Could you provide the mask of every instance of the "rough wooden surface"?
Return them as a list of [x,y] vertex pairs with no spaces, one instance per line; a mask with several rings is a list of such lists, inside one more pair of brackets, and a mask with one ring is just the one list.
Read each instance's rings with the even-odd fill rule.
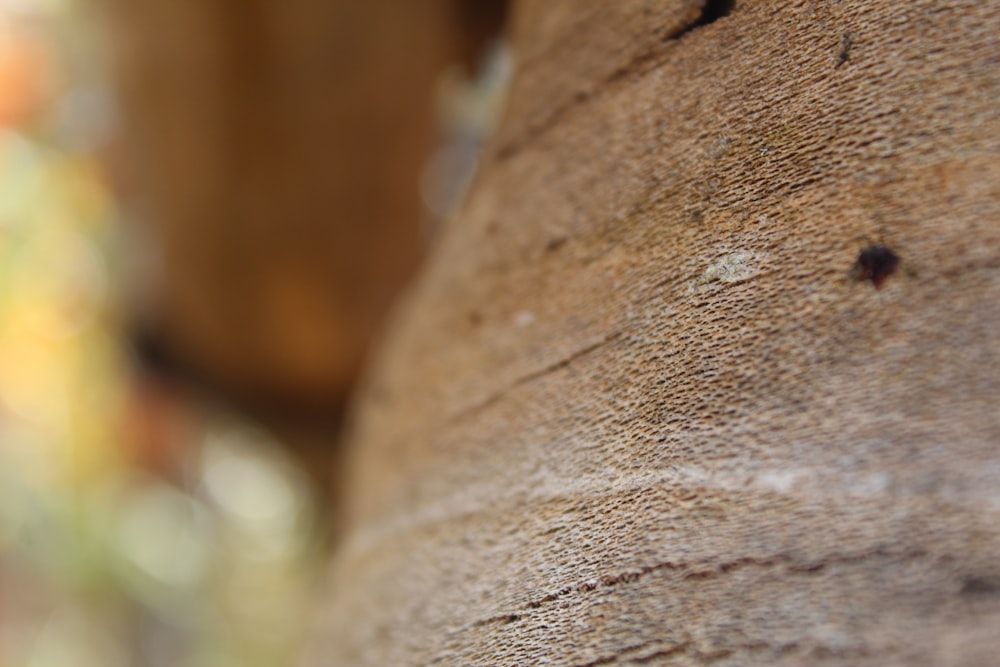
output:
[[[970,0],[745,1],[713,23],[691,29],[696,2],[587,3],[527,0],[514,18],[519,70],[507,119],[462,214],[452,222],[384,346],[359,404],[345,480],[348,531],[333,570],[309,665],[994,665],[1000,646],[1000,308],[1000,5]],[[873,243],[892,248],[902,264],[879,288],[850,276],[858,254]]]

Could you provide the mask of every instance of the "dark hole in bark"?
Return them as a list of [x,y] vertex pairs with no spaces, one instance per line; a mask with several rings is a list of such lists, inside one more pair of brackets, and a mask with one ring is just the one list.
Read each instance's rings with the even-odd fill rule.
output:
[[861,251],[851,271],[851,276],[858,280],[869,280],[876,289],[880,288],[884,281],[897,270],[900,260],[898,256],[888,247],[880,245],[872,245]]
[[686,34],[698,28],[709,24],[717,20],[730,14],[735,7],[736,3],[735,0],[706,0],[701,10],[700,16],[695,22],[678,32],[666,35],[663,39],[668,40],[678,39]]
[[701,14],[701,16],[696,23],[691,26],[691,29],[709,24],[731,13],[735,6],[735,0],[707,0]]
[[853,36],[849,33],[844,33],[841,38],[840,50],[837,57],[835,67],[839,67],[845,64],[849,59],[850,55],[850,51],[853,45]]

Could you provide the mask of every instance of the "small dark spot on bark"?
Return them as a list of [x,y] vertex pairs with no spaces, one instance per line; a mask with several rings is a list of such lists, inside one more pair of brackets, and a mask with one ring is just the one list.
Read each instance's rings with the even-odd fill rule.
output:
[[969,577],[964,580],[963,585],[960,591],[960,595],[971,596],[978,596],[995,595],[1000,594],[1000,577],[992,576],[984,576],[980,577]]
[[559,248],[564,245],[567,239],[564,237],[557,237],[549,240],[545,247],[545,252],[553,252]]
[[826,567],[826,563],[814,563],[816,564],[806,565],[790,568],[790,571],[807,574],[812,574],[822,572]]
[[851,33],[845,33],[841,36],[840,47],[835,67],[839,67],[845,64],[849,59],[850,53],[853,43],[853,37]]
[[504,622],[508,624],[515,622],[521,619],[521,614],[512,613],[505,617]]
[[857,280],[869,280],[876,289],[880,288],[884,281],[896,271],[899,265],[900,259],[897,254],[887,247],[882,245],[873,245],[861,250],[851,271],[851,276]]
[[478,310],[474,310],[469,312],[467,316],[468,322],[471,326],[476,327],[482,324],[483,318],[482,314]]

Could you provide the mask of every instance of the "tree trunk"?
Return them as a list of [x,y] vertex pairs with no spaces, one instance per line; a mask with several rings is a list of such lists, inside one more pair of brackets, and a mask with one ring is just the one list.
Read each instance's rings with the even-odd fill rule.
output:
[[456,56],[454,1],[252,0],[106,0],[112,22],[119,86],[124,107],[131,188],[125,193],[143,236],[152,236],[158,274],[131,276],[145,288],[137,299],[146,353],[256,410],[330,419],[352,385],[365,348],[392,297],[410,275],[422,252],[419,174],[434,135],[433,84],[444,65]]
[[[334,455],[334,433],[374,332],[381,326],[388,305],[412,273],[424,249],[425,210],[417,186],[436,132],[434,85],[446,64],[473,57],[485,41],[493,37],[504,6],[495,0],[239,0],[106,0],[124,122],[125,169],[120,170],[133,234],[129,287],[132,344],[145,368],[155,371],[156,383],[136,392],[135,411],[144,414],[176,413],[176,384],[240,407],[276,430],[321,485],[327,485]],[[138,457],[167,472],[188,469],[183,450],[142,445]]]
[[757,0],[752,2],[524,0],[514,14],[513,38],[518,68],[505,124],[484,161],[472,196],[445,232],[381,352],[359,402],[344,479],[347,531],[334,564],[324,613],[307,665],[994,665],[1000,645],[1000,409],[1000,27],[1000,5],[970,0]]

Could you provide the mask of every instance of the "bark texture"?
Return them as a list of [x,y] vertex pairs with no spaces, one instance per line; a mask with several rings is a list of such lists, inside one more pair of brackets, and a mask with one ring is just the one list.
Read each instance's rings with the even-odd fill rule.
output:
[[[508,116],[462,213],[450,224],[383,348],[358,405],[345,479],[347,532],[333,567],[325,612],[306,665],[994,665],[1000,646],[1000,409],[1000,8],[977,0],[739,0],[725,17],[701,21],[701,3],[685,0],[598,2],[525,0],[513,16],[517,72]],[[877,289],[852,271],[863,248],[888,246],[901,260]]]

